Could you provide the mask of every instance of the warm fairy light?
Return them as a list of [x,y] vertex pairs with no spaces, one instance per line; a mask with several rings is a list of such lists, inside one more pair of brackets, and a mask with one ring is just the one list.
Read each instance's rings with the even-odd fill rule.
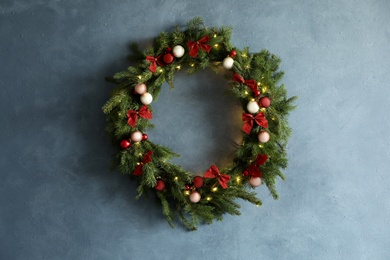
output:
[[271,118],[273,121],[277,119],[274,117]]
[[181,68],[181,66],[179,65],[175,67],[177,68],[175,69],[180,70]]
[[248,91],[245,90],[244,93],[246,95],[250,94],[248,92]]
[[219,46],[220,45],[216,44],[214,46],[217,50]]
[[137,154],[140,156],[142,156],[142,153]]
[[143,77],[140,75],[138,75],[137,78],[140,79]]
[[[140,142],[135,142],[134,144],[137,146],[141,145],[140,144]],[[141,155],[142,155],[142,154],[141,153]]]
[[236,177],[236,182],[239,184],[241,181],[241,177],[237,176],[239,177]]
[[246,58],[247,56],[246,52],[245,54],[244,52],[242,55],[243,58]]
[[217,187],[213,187],[212,190],[214,192],[215,192],[219,189]]
[[120,117],[122,115],[119,111],[118,116]]
[[161,74],[163,71],[163,69],[160,68],[159,71]]
[[211,201],[212,199],[213,198],[209,196],[207,197],[206,198],[207,201]]
[[257,145],[260,147],[258,148],[262,148],[265,147],[261,144]]
[[260,86],[261,84],[261,82],[258,82],[257,85]]
[[138,162],[136,164],[137,166],[141,164],[142,163]]
[[263,94],[264,93],[267,92],[268,88],[267,86],[263,86],[262,89]]
[[190,66],[193,67],[196,65],[193,63],[191,63]]
[[185,192],[184,190],[184,195],[188,195],[186,196],[190,195],[190,191],[186,190]]
[[256,207],[260,207],[262,205],[258,203],[257,202]]
[[178,181],[179,178],[177,176],[173,179],[176,181]]
[[216,38],[217,36],[217,34],[214,34],[213,37]]
[[247,65],[243,67],[246,69],[249,69],[250,67],[251,66]]

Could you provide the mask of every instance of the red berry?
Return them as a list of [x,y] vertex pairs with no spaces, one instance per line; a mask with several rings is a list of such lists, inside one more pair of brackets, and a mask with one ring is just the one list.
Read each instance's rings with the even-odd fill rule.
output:
[[167,47],[166,52],[171,52],[172,50],[172,48],[171,47]]
[[268,108],[270,106],[271,102],[269,98],[267,97],[264,97],[260,98],[260,106],[265,107],[263,108]]
[[161,180],[157,180],[157,184],[156,184],[155,188],[157,191],[161,191],[165,189],[165,183],[164,181],[160,179]]
[[204,182],[203,178],[200,176],[195,176],[193,180],[193,184],[195,188],[201,188],[203,186]]
[[232,59],[233,58],[237,55],[236,49],[235,51],[234,49],[230,51],[229,55]]
[[186,184],[185,187],[186,190],[190,190],[190,185]]
[[174,58],[174,56],[170,53],[166,53],[165,55],[164,53],[163,60],[165,64],[171,64],[173,62]]
[[249,175],[249,171],[247,170],[243,170],[243,176],[248,176]]
[[129,148],[131,146],[131,142],[128,140],[125,139],[121,141],[120,146],[124,149]]
[[142,140],[144,141],[148,139],[148,135],[146,134],[142,134]]
[[257,98],[260,94],[260,91],[258,89],[254,91],[254,94]]

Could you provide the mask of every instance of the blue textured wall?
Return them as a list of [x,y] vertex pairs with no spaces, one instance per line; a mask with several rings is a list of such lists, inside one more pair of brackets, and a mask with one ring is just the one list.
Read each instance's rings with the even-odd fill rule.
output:
[[[124,1],[26,1],[0,0],[0,7],[0,235],[0,259],[328,259],[390,259],[390,145],[388,113],[390,97],[390,2],[386,0],[272,1]],[[104,81],[103,77],[125,68],[129,42],[145,43],[162,31],[184,23],[195,16],[202,16],[208,26],[231,25],[234,31],[232,43],[239,48],[249,46],[253,52],[265,48],[283,58],[282,69],[286,72],[284,80],[290,95],[299,95],[299,107],[289,118],[294,131],[289,147],[290,164],[286,171],[287,181],[276,183],[282,199],[274,201],[264,187],[257,189],[265,204],[260,209],[243,202],[241,217],[226,216],[223,222],[201,226],[197,232],[187,232],[179,226],[173,230],[167,225],[153,196],[135,201],[135,185],[127,177],[108,171],[113,150],[104,132],[105,120],[100,108],[104,103],[112,86]],[[206,170],[212,162],[223,163],[234,151],[230,144],[241,124],[226,121],[237,115],[224,109],[231,100],[221,96],[223,79],[205,72],[189,77],[178,74],[176,91],[165,90],[156,105],[155,130],[149,134],[156,143],[169,144],[183,156],[177,162],[196,172]],[[214,110],[215,125],[208,126],[202,115]],[[185,118],[172,128],[172,116]],[[186,119],[189,113],[193,114],[193,121]]]

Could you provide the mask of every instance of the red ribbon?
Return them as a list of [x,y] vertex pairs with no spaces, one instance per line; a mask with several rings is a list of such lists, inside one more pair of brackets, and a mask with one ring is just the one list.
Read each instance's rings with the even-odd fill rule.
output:
[[253,177],[262,177],[262,174],[259,168],[259,166],[263,165],[268,159],[268,157],[267,155],[263,155],[259,154],[256,159],[254,163],[249,166],[247,170],[248,171],[250,176]]
[[208,53],[209,53],[212,47],[210,45],[206,44],[210,39],[211,38],[207,35],[197,41],[188,41],[187,45],[189,49],[189,54],[191,57],[196,58],[198,54],[200,48]]
[[143,166],[148,163],[152,161],[152,152],[151,150],[145,154],[143,158],[141,163],[138,165],[136,167],[133,173],[133,175],[138,176],[142,175],[143,171]]
[[236,73],[235,73],[232,78],[233,81],[240,83],[242,83],[249,87],[253,92],[255,96],[256,97],[260,95],[260,92],[257,87],[257,83],[256,80],[246,80],[240,75]]
[[152,119],[152,114],[147,105],[143,105],[138,111],[132,110],[128,110],[127,115],[128,119],[127,123],[134,128],[135,127],[137,122],[138,116],[145,119]]
[[156,58],[152,56],[147,56],[146,59],[148,61],[151,63],[149,67],[149,70],[154,73],[156,73],[157,63],[157,58]]
[[230,179],[230,176],[225,174],[221,174],[218,168],[214,165],[213,165],[205,172],[204,177],[205,178],[218,178],[218,180],[223,189],[224,189],[228,188],[227,183]]
[[247,113],[243,113],[242,118],[243,121],[245,121],[245,123],[242,129],[245,133],[249,135],[253,127],[254,122],[258,123],[256,124],[264,128],[268,128],[268,122],[263,112],[261,112],[254,116],[251,114]]

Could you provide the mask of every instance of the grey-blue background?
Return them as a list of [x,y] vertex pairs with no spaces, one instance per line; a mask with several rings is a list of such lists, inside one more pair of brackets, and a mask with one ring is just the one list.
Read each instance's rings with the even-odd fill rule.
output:
[[[389,111],[390,53],[390,2],[386,0],[272,1],[127,1],[123,0],[109,1],[22,1],[0,0],[0,145],[0,259],[390,259],[390,191],[389,170],[390,162]],[[290,164],[286,171],[287,181],[277,183],[281,199],[275,202],[264,187],[256,189],[265,204],[260,208],[242,202],[242,217],[226,216],[224,221],[201,226],[197,232],[187,232],[179,226],[172,230],[161,215],[159,205],[153,196],[136,201],[135,185],[125,176],[109,171],[111,156],[114,150],[104,133],[105,121],[101,109],[112,86],[102,79],[128,66],[126,58],[130,42],[147,43],[160,32],[182,24],[196,16],[202,16],[208,26],[231,25],[234,31],[232,43],[239,48],[249,46],[255,53],[264,47],[283,58],[282,69],[286,72],[284,80],[290,95],[299,95],[299,107],[289,118],[294,132],[289,147]],[[158,102],[154,103],[156,129],[148,134],[153,141],[170,146],[183,157],[176,161],[194,172],[204,171],[213,163],[221,165],[232,157],[232,143],[240,133],[239,111],[230,98],[224,95],[223,78],[204,71],[191,77],[179,73],[174,92],[165,88]],[[203,118],[204,114],[211,112],[212,118]]]

